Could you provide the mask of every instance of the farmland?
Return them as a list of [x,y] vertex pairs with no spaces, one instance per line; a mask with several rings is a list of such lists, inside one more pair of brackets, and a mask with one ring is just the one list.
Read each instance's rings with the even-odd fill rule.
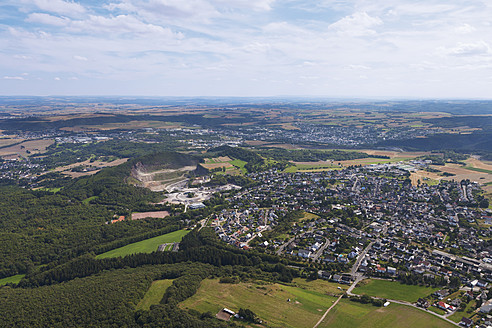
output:
[[23,143],[16,144],[6,147],[0,149],[0,157],[7,157],[11,158],[26,157],[33,154],[37,154],[45,152],[48,147],[54,143],[54,139],[39,139],[37,140],[32,140],[21,142]]
[[[320,319],[324,312],[336,299],[332,294],[340,293],[337,285],[329,282],[318,280],[310,282],[300,279],[294,280],[294,285],[271,284],[256,282],[233,284],[220,284],[218,280],[207,279],[203,281],[198,291],[195,295],[181,303],[179,307],[205,312],[210,311],[214,314],[224,307],[237,311],[240,307],[252,309],[269,327],[312,327]],[[352,302],[343,298],[331,311],[319,327],[433,327],[450,327],[451,325],[422,311],[401,305],[393,304],[385,308],[374,307],[373,305]]]
[[368,328],[378,328],[387,327],[404,328],[417,327],[436,328],[453,327],[453,325],[445,321],[423,311],[403,305],[391,303],[388,307],[378,308],[371,305],[352,302],[346,299],[342,299],[337,305],[329,314],[319,327],[328,328],[328,327],[345,328],[361,327]]
[[107,252],[102,254],[97,255],[96,258],[104,258],[121,257],[132,254],[139,253],[150,253],[156,251],[159,245],[166,243],[172,243],[181,241],[182,237],[188,233],[188,230],[179,230],[163,235],[141,241],[130,244]]
[[149,310],[151,305],[159,304],[167,288],[172,285],[173,279],[165,279],[163,280],[159,280],[153,281],[151,285],[144,296],[144,298],[136,305],[136,310]]
[[399,300],[411,302],[416,302],[420,298],[427,296],[438,290],[438,288],[434,288],[411,285],[407,285],[397,282],[375,279],[369,279],[371,280],[366,280],[360,283],[360,286],[356,287],[353,292],[356,294],[365,294],[372,296],[383,298]]

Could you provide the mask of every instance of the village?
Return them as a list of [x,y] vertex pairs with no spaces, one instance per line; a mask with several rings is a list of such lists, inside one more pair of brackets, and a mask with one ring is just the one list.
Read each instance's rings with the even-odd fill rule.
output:
[[[376,277],[382,279],[398,279],[405,274],[415,277],[421,281],[442,281],[460,291],[451,298],[443,292],[438,296],[429,295],[429,299],[421,300],[415,305],[427,308],[433,305],[444,310],[450,316],[461,304],[463,295],[477,300],[477,311],[487,315],[492,309],[492,295],[488,295],[488,288],[492,280],[492,246],[484,240],[489,240],[491,215],[490,210],[479,208],[476,198],[480,190],[478,184],[470,181],[446,181],[433,185],[419,183],[416,187],[409,182],[409,172],[394,164],[382,164],[319,172],[299,172],[291,174],[273,170],[247,175],[256,183],[254,187],[244,189],[230,197],[230,208],[213,215],[208,221],[222,240],[243,249],[255,247],[290,258],[311,262],[319,269],[319,277],[343,284],[349,284],[362,277]],[[286,229],[285,216],[294,210],[305,214],[300,219],[289,221]]]

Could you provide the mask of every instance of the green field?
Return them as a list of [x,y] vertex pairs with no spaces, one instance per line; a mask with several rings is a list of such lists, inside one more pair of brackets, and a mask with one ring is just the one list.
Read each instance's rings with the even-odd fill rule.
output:
[[290,327],[295,328],[312,327],[336,298],[319,292],[301,288],[276,284],[243,283],[235,284],[220,284],[217,279],[212,280],[207,279],[202,282],[200,287],[195,295],[181,303],[179,307],[193,309],[203,312],[211,311],[214,315],[224,307],[237,311],[241,308],[248,308],[254,312],[270,327]]
[[98,196],[92,196],[88,198],[87,198],[82,201],[82,203],[87,205],[88,204],[93,200],[97,199],[98,198],[100,197]]
[[158,246],[165,243],[172,243],[181,241],[182,237],[188,233],[188,230],[179,230],[170,233],[152,238],[137,242],[97,255],[96,258],[100,258],[121,257],[132,254],[137,253],[150,253],[157,250]]
[[12,283],[15,284],[19,283],[21,279],[26,275],[24,274],[18,274],[20,275],[16,275],[8,277],[1,279],[0,280],[0,286],[4,285],[8,283]]
[[416,302],[420,298],[428,296],[440,288],[435,288],[401,284],[398,282],[374,279],[370,279],[369,281],[365,280],[362,282],[361,286],[356,287],[353,291],[354,294],[366,294],[370,296],[412,302]]
[[238,167],[242,174],[246,174],[247,172],[246,168],[244,167],[247,163],[247,162],[242,160],[236,159],[228,162],[234,166]]
[[356,327],[371,328],[384,328],[388,327],[395,328],[412,328],[416,327],[423,328],[435,328],[454,327],[453,325],[435,316],[418,309],[398,304],[393,303],[386,307],[375,307],[369,304],[363,304],[350,301],[347,299],[342,299],[331,311],[322,323],[317,327],[324,328],[352,328]]
[[[217,279],[212,280],[208,279],[204,280],[195,295],[181,303],[179,307],[205,312],[210,311],[215,315],[223,306],[237,312],[239,308],[249,308],[259,316],[265,323],[267,327],[313,327],[336,299],[332,294],[341,294],[337,284],[332,283],[322,280],[308,281],[304,279],[296,278],[291,285],[254,283],[220,284]],[[353,302],[343,298],[331,311],[319,327],[347,328],[356,327],[380,328],[387,327],[405,328],[416,327],[452,327],[452,325],[426,312],[399,304],[391,304],[385,308],[376,307],[372,305]]]
[[465,169],[477,172],[485,173],[490,174],[492,174],[492,171],[490,170],[479,168],[472,167],[470,166],[466,166]]
[[168,287],[172,285],[173,279],[166,279],[164,280],[158,280],[154,281],[144,296],[144,298],[136,305],[136,310],[149,310],[151,305],[159,304],[164,294]]

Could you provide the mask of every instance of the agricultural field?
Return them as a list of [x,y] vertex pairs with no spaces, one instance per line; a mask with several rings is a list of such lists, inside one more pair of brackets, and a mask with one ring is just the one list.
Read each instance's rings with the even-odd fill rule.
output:
[[12,158],[27,157],[34,154],[40,154],[46,151],[47,148],[52,145],[55,141],[52,139],[41,139],[37,140],[33,140],[25,141],[24,142],[0,149],[0,157],[8,158]]
[[[73,178],[77,178],[83,176],[92,175],[100,171],[101,168],[108,167],[117,166],[126,162],[129,158],[123,158],[121,159],[116,159],[113,161],[104,161],[96,160],[94,161],[88,160],[68,165],[55,168],[52,172],[60,172]],[[78,167],[84,167],[91,168],[92,170],[77,172],[71,171],[72,169]]]
[[24,139],[10,138],[6,138],[2,137],[1,139],[0,137],[0,148],[7,147],[13,144],[20,143],[24,141]]
[[238,312],[239,308],[248,308],[257,314],[269,327],[290,327],[294,328],[313,327],[326,310],[337,298],[323,294],[324,293],[296,287],[277,284],[264,284],[257,282],[233,284],[222,284],[216,279],[205,279],[196,294],[179,305],[183,308],[193,309],[203,312],[211,311],[214,315],[224,307]]
[[15,284],[19,283],[21,279],[26,275],[22,274],[18,274],[20,275],[16,275],[0,279],[0,286],[2,286],[9,283]]
[[[267,327],[313,327],[335,300],[341,292],[336,284],[321,280],[309,281],[297,278],[291,285],[273,284],[264,284],[259,282],[232,284],[222,284],[216,279],[202,281],[201,286],[195,295],[181,303],[179,307],[205,312],[209,311],[214,314],[218,312],[224,307],[236,311],[240,308],[247,308],[255,312]],[[334,327],[338,328],[351,327],[394,327],[398,328],[423,327],[453,327],[450,324],[423,311],[402,305],[392,304],[384,308],[376,307],[370,304],[364,304],[353,302],[343,298],[330,312],[319,327]]]
[[415,302],[420,298],[428,296],[440,288],[435,288],[412,285],[406,285],[395,281],[391,281],[375,279],[369,279],[361,282],[353,291],[354,294],[366,294],[370,296],[411,302]]
[[123,257],[127,255],[138,253],[150,253],[156,251],[159,245],[166,243],[180,242],[183,237],[190,231],[186,230],[179,230],[170,233],[152,238],[137,242],[103,253],[96,256],[97,259],[106,258],[119,257]]
[[382,328],[386,327],[399,328],[412,328],[416,327],[435,328],[441,328],[454,327],[453,325],[433,315],[418,309],[398,304],[392,303],[387,307],[378,308],[370,304],[363,304],[350,301],[347,299],[342,299],[330,312],[322,323],[317,327],[324,328],[353,328],[357,327],[370,328]]
[[290,173],[294,173],[299,171],[304,172],[312,172],[327,171],[332,170],[341,169],[341,166],[336,163],[332,161],[320,161],[316,162],[290,162],[294,165],[286,168],[283,172]]
[[399,163],[398,162],[409,160],[408,159],[410,158],[404,157],[394,157],[389,159],[371,157],[365,158],[351,160],[343,161],[338,161],[335,163],[339,163],[344,167],[356,165],[360,165],[364,166],[374,164]]
[[153,281],[151,285],[144,296],[144,298],[136,305],[136,310],[149,310],[151,305],[159,304],[164,294],[168,287],[172,285],[173,279],[165,279],[163,280],[159,280]]
[[150,128],[157,129],[173,129],[178,128],[181,126],[179,123],[173,122],[149,121],[129,121],[131,122],[113,123],[108,123],[100,125],[83,125],[71,127],[66,127],[59,129],[61,130],[74,132],[91,131],[105,131],[118,129],[119,130],[130,130]]

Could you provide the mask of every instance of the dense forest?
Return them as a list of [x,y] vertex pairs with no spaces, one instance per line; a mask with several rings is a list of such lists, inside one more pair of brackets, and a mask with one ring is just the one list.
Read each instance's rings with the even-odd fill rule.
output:
[[[214,232],[209,229],[191,231],[182,241],[182,251],[177,253],[167,252],[157,252],[149,254],[137,254],[119,258],[97,260],[87,255],[27,276],[15,288],[7,287],[0,289],[0,311],[2,311],[2,324],[11,327],[77,327],[81,326],[102,327],[220,327],[236,326],[233,323],[219,322],[212,316],[183,310],[178,307],[178,303],[193,295],[200,285],[201,280],[206,278],[234,276],[243,281],[255,280],[290,282],[299,271],[286,267],[287,262],[275,256],[254,252],[246,252],[219,242]],[[149,310],[135,310],[135,306],[153,281],[159,279],[174,279],[173,284],[168,288],[159,304],[151,306]]]

